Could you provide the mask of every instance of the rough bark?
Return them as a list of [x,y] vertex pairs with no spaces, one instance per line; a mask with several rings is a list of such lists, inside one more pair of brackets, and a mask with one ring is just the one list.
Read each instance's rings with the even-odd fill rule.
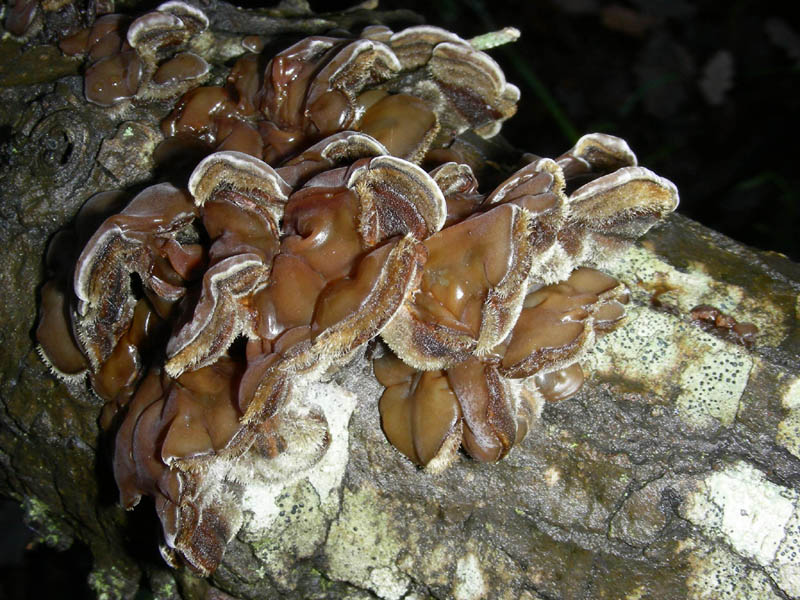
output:
[[[162,137],[156,125],[164,110],[129,106],[123,114],[87,105],[72,63],[53,53],[44,75],[25,79],[22,66],[0,91],[0,101],[19,117],[4,124],[11,133],[0,189],[0,272],[6,313],[0,324],[0,492],[21,502],[42,542],[65,549],[77,539],[90,547],[96,562],[90,581],[100,597],[132,598],[145,580],[158,598],[459,598],[800,598],[800,266],[778,255],[750,250],[677,214],[606,267],[634,292],[628,324],[601,340],[586,361],[588,382],[576,398],[544,407],[525,441],[498,465],[484,465],[462,457],[444,474],[433,476],[417,470],[387,443],[380,428],[376,403],[381,391],[363,355],[326,381],[309,386],[306,399],[324,408],[333,440],[323,460],[314,467],[268,485],[253,485],[245,496],[246,524],[227,550],[222,567],[207,581],[165,566],[156,552],[157,524],[148,505],[126,514],[117,504],[107,445],[96,423],[102,403],[83,386],[68,387],[51,375],[36,353],[32,336],[47,240],[73,217],[81,203],[97,190],[136,187],[156,177],[150,151]],[[760,329],[750,348],[692,322],[690,310],[705,303]],[[219,9],[232,31],[241,27],[234,12]]]

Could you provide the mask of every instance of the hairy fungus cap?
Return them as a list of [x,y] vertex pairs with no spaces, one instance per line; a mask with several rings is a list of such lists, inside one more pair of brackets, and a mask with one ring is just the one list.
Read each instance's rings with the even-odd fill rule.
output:
[[36,338],[39,344],[40,353],[54,371],[61,376],[67,378],[74,378],[81,377],[86,371],[88,363],[73,335],[69,303],[65,294],[57,282],[51,280],[45,283],[41,291],[41,302],[39,310],[39,320],[36,332]]
[[474,352],[484,353],[505,337],[519,311],[529,273],[531,254],[528,250],[528,215],[513,205],[504,205],[450,226],[425,240],[428,255],[419,291],[401,310],[382,334],[389,345],[403,360],[420,369],[444,368],[462,360]]
[[590,231],[625,239],[635,239],[641,236],[655,224],[678,207],[678,192],[676,186],[668,180],[643,167],[624,167],[588,183],[575,190],[569,197],[569,218],[571,222],[579,225]]
[[369,158],[389,154],[388,150],[379,142],[369,135],[353,131],[343,131],[328,137],[310,147],[291,159],[285,162],[275,171],[294,188],[305,183],[313,177],[337,167],[353,163],[362,158]]
[[262,161],[240,152],[228,151],[212,154],[199,163],[189,179],[189,190],[198,206],[202,206],[220,190],[232,190],[251,202],[253,206],[262,206],[272,215],[276,226],[282,215],[284,205],[290,192],[291,188],[274,169]]
[[475,212],[478,207],[484,200],[484,196],[478,192],[478,182],[472,170],[468,165],[454,162],[446,162],[430,172],[430,175],[442,191],[447,208],[447,215],[444,226],[448,226],[462,220]]
[[609,301],[621,307],[616,297],[625,297],[627,293],[617,280],[594,269],[579,268],[564,282],[543,287],[526,296],[519,318],[509,336],[503,343],[500,372],[507,377],[522,377],[532,375],[550,365],[561,365],[574,362],[593,338],[593,320],[589,317],[601,310],[607,311],[602,314],[603,323],[617,323],[622,317],[605,308]]
[[581,137],[572,148],[556,159],[567,180],[585,182],[591,179],[627,166],[637,166],[637,158],[625,140],[611,135],[600,133],[591,133]]
[[575,362],[597,333],[604,333],[619,324],[624,315],[624,305],[628,300],[627,291],[613,278],[593,269],[579,268],[565,282],[540,288],[528,295],[513,328],[504,341],[493,348],[490,355],[460,357],[444,370],[414,367],[407,358],[400,359],[388,353],[373,362],[376,377],[387,388],[380,401],[382,425],[389,441],[415,463],[436,469],[445,467],[452,462],[454,451],[461,445],[475,459],[487,462],[499,460],[526,435],[533,410],[505,379],[536,375],[535,384],[545,399],[553,403],[573,396],[583,384],[584,378],[580,365]]
[[409,233],[422,240],[442,228],[446,217],[446,205],[440,189],[427,173],[412,163],[390,156],[380,156],[360,165],[352,171],[347,182],[347,187],[355,191],[361,200],[362,210],[359,226],[360,233],[366,244],[373,245],[392,235]]
[[245,298],[266,285],[270,270],[269,265],[264,263],[260,256],[253,254],[238,254],[224,259],[212,266],[204,275],[200,299],[194,309],[192,319],[179,330],[170,340],[167,349],[168,360],[164,369],[175,378],[185,371],[213,364],[230,347],[236,336],[250,326],[243,318],[247,311],[242,304]]
[[237,365],[233,361],[222,359],[212,366],[203,368],[173,380],[153,370],[144,378],[132,400],[116,437],[113,467],[123,506],[133,508],[144,494],[153,497],[163,529],[165,542],[165,558],[178,567],[175,555],[181,556],[192,568],[204,575],[210,574],[221,559],[225,547],[240,524],[240,517],[233,506],[221,504],[219,496],[205,501],[188,500],[199,485],[202,475],[173,468],[172,464],[194,457],[205,456],[224,447],[238,429],[240,415],[235,400],[235,382],[238,377]]
[[131,273],[137,273],[143,286],[165,300],[178,300],[183,294],[182,280],[162,254],[161,242],[175,235],[196,217],[196,209],[187,193],[169,184],[160,184],[146,189],[134,198],[122,212],[106,220],[89,241],[79,257],[75,273],[74,290],[78,301],[77,312],[80,317],[77,327],[79,337],[94,369],[108,357],[130,324],[136,299],[131,286]]
[[195,34],[207,29],[209,25],[209,20],[206,14],[199,8],[189,3],[178,0],[170,0],[159,5],[155,10],[174,15],[180,18],[187,30]]

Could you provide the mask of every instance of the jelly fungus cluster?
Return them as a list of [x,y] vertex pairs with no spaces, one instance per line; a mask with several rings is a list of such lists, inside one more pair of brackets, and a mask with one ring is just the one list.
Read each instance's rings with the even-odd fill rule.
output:
[[[368,27],[357,40],[311,36],[273,57],[262,71],[254,55],[238,59],[224,86],[187,89],[162,127],[172,140],[204,143],[208,155],[194,168],[185,188],[160,182],[130,198],[119,191],[99,194],[86,201],[71,228],[55,235],[48,252],[37,335],[42,355],[57,375],[74,382],[87,380],[105,402],[100,425],[115,437],[113,467],[123,506],[133,508],[144,495],[152,498],[163,528],[162,555],[173,565],[184,562],[203,575],[214,571],[242,520],[240,501],[247,482],[309,467],[324,454],[330,441],[325,414],[299,401],[301,387],[349,361],[372,338],[384,339],[383,354],[373,362],[376,377],[386,388],[379,405],[386,438],[410,460],[435,472],[453,462],[460,447],[479,461],[498,461],[525,436],[534,413],[530,393],[555,401],[573,395],[584,381],[579,359],[595,338],[621,323],[628,294],[623,284],[591,267],[641,235],[678,205],[673,184],[640,167],[625,141],[603,134],[588,134],[557,159],[535,157],[490,193],[481,193],[472,169],[462,162],[441,160],[455,136],[469,130],[490,137],[514,111],[518,93],[491,58],[451,32],[423,25],[395,33],[384,27]],[[86,97],[100,104],[197,81],[209,67],[184,49],[209,23],[200,10],[180,2],[169,2],[129,24],[111,16],[61,43],[66,52],[87,52]],[[429,173],[418,164],[438,163]]]
[[202,10],[179,0],[171,0],[132,21],[126,15],[109,14],[98,17],[93,25],[61,40],[59,46],[66,55],[85,56],[87,60],[84,89],[87,100],[101,106],[109,106],[130,98],[153,99],[174,96],[200,84],[211,69],[205,59],[188,49],[208,27],[210,21]]

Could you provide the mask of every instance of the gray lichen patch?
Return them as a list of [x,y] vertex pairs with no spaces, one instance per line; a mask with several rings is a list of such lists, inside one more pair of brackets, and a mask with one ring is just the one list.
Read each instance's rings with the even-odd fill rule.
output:
[[[305,481],[313,489],[314,503],[330,517],[336,514],[339,508],[338,494],[348,461],[348,448],[349,440],[348,423],[356,402],[355,395],[335,384],[316,383],[306,386],[298,396],[297,408],[312,407],[321,409],[327,422],[330,444],[320,460],[307,468],[292,468],[298,465],[282,464],[282,460],[303,460],[301,455],[283,457],[264,462],[262,476],[272,473],[273,478],[248,481],[243,497],[243,510],[252,515],[247,526],[249,539],[268,530],[280,516],[279,499],[298,482]],[[292,413],[287,419],[297,418]]]
[[800,510],[798,506],[799,495],[797,491],[768,482],[764,474],[745,462],[738,462],[708,476],[701,482],[696,492],[687,497],[684,507],[684,517],[697,526],[711,540],[720,540],[733,549],[737,555],[751,560],[763,568],[783,591],[792,597],[800,595],[800,572],[797,553],[800,546]]
[[781,401],[782,406],[787,412],[786,417],[778,424],[777,431],[776,441],[783,446],[796,457],[800,458],[800,378],[791,378],[784,386]]
[[751,322],[759,328],[758,345],[778,346],[789,332],[784,312],[780,306],[771,302],[769,296],[755,295],[750,291],[714,278],[703,263],[698,261],[690,262],[686,271],[679,270],[643,246],[633,246],[604,265],[605,270],[624,281],[631,289],[633,297],[640,303],[649,304],[654,295],[662,304],[673,306],[685,316],[695,307],[702,304],[711,305],[742,322]]
[[686,547],[691,549],[689,564],[691,572],[687,579],[688,597],[694,600],[778,600],[782,597],[775,591],[768,576],[761,570],[753,568],[740,558],[723,547],[717,546],[705,546],[701,547],[693,542],[689,542]]
[[333,523],[324,549],[330,576],[335,579],[349,582],[372,591],[380,597],[389,600],[400,599],[408,589],[411,580],[396,566],[401,550],[408,547],[409,539],[402,539],[391,518],[391,511],[387,510],[376,489],[364,487],[355,491],[345,489],[343,493],[342,509],[338,519]]
[[153,157],[153,152],[163,136],[158,129],[147,124],[134,121],[128,121],[120,124],[114,136],[103,140],[97,156],[97,162],[103,166],[115,179],[119,187],[129,187],[145,180],[151,175],[155,165]]
[[[347,464],[349,439],[348,424],[356,403],[355,395],[335,384],[315,383],[303,388],[297,400],[297,405],[287,419],[302,418],[303,410],[321,410],[327,423],[330,443],[322,457],[311,465],[304,465],[304,453],[287,453],[277,459],[263,461],[253,467],[256,477],[239,477],[245,487],[241,504],[246,519],[238,537],[248,544],[262,565],[263,573],[269,575],[282,589],[295,589],[298,575],[292,570],[296,562],[314,554],[325,540],[329,523],[339,511],[339,493]],[[317,451],[313,447],[307,450],[311,453]]]
[[[287,490],[276,499],[274,508],[278,511],[276,517],[268,529],[259,529],[259,534],[245,533],[239,537],[247,541],[266,574],[280,587],[287,590],[296,589],[298,572],[293,568],[297,561],[312,556],[325,539],[329,520],[321,506],[318,494],[308,480],[304,479]],[[248,528],[256,528],[257,524],[251,523]]]
[[470,552],[459,558],[456,564],[455,575],[453,589],[453,597],[457,600],[478,600],[486,597],[488,592],[487,583],[478,557],[474,553]]
[[713,427],[717,422],[728,427],[733,423],[753,365],[752,358],[740,347],[717,338],[671,315],[642,307],[635,307],[630,310],[629,322],[623,327],[599,340],[594,349],[586,358],[586,365],[604,378],[621,380],[637,389],[645,389],[673,403],[684,421],[697,428]]

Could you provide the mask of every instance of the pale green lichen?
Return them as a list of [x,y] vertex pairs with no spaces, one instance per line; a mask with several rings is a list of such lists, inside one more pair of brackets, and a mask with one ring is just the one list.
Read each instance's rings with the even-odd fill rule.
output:
[[477,50],[487,50],[516,41],[520,37],[521,33],[519,29],[512,27],[506,27],[501,30],[490,32],[473,37],[469,41],[470,45]]
[[792,378],[786,383],[781,399],[782,408],[788,411],[786,417],[778,424],[777,431],[776,441],[783,446],[796,457],[800,458],[800,378]]
[[408,544],[395,530],[388,511],[382,509],[377,490],[367,487],[363,487],[356,491],[345,489],[343,493],[341,513],[331,526],[324,552],[328,562],[330,578],[351,583],[370,590],[380,597],[389,600],[397,600],[404,595],[410,584],[410,580],[397,566],[398,557]]
[[131,589],[131,581],[124,576],[117,568],[112,566],[108,568],[96,568],[90,574],[88,578],[89,585],[95,593],[98,600],[115,600],[127,597]]
[[629,311],[629,321],[625,326],[600,339],[584,361],[588,369],[606,377],[620,377],[662,397],[673,399],[679,414],[687,423],[699,428],[711,426],[717,422],[727,426],[733,423],[753,365],[752,358],[740,347],[722,340],[674,316],[642,307],[632,307]]
[[474,553],[470,552],[457,560],[453,588],[453,595],[456,600],[479,600],[486,597],[488,591],[487,586],[480,562]]
[[711,305],[742,322],[750,322],[757,325],[759,345],[777,346],[787,336],[788,330],[782,308],[763,296],[754,297],[741,287],[720,281],[707,273],[705,266],[699,262],[691,263],[685,271],[680,271],[644,247],[635,245],[615,256],[603,265],[604,270],[625,282],[630,287],[634,299],[641,304],[648,304],[654,293],[658,293],[658,299],[661,303],[676,307],[681,313],[688,314],[695,307],[702,304]]
[[763,473],[745,462],[738,462],[722,470],[711,474],[701,482],[696,492],[688,496],[684,508],[685,517],[701,529],[709,539],[722,539],[741,556],[752,560],[763,568],[783,591],[792,596],[800,595],[800,581],[798,575],[797,551],[800,546],[800,512],[798,508],[798,493],[794,490],[769,482]]
[[36,542],[54,548],[63,550],[68,548],[72,543],[73,539],[71,535],[65,530],[64,526],[53,517],[50,508],[43,502],[35,497],[29,496],[24,499],[22,503],[22,507],[25,514],[25,522],[36,531]]

